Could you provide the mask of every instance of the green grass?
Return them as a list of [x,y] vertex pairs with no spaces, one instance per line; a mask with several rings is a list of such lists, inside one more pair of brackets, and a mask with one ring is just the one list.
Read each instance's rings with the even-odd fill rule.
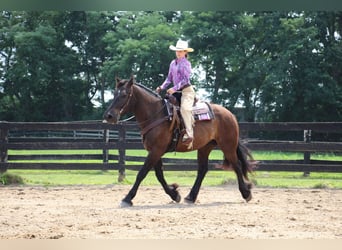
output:
[[[73,154],[102,154],[102,150],[41,150],[37,151],[33,150],[9,150],[8,155],[39,155],[58,154],[62,155]],[[253,157],[257,160],[298,160],[303,159],[303,153],[285,152],[257,151],[253,152]],[[324,153],[326,154],[318,153],[311,154],[311,159],[322,160],[327,160],[342,161],[342,155],[336,155],[332,153]],[[197,154],[196,150],[191,152],[183,153],[166,153],[163,158],[173,158],[180,159],[184,158],[191,159],[197,159]],[[147,151],[143,150],[126,150],[126,155],[131,156],[147,156]],[[213,150],[210,155],[209,159],[215,160],[219,160],[223,159],[223,153],[219,150]],[[110,150],[109,153],[112,154],[118,154],[117,150]],[[42,160],[38,161],[36,160],[33,162],[42,162]],[[83,160],[87,162],[91,160]],[[51,159],[50,162],[54,162]],[[96,162],[101,162],[100,160]]]
[[[24,181],[25,185],[40,185],[47,186],[70,185],[105,185],[118,184],[118,171],[110,170],[111,171],[89,170],[8,170],[7,173],[20,176]],[[273,172],[257,171],[249,176],[256,187],[293,188],[335,188],[342,189],[342,173],[311,173],[309,177],[304,177],[302,172]],[[203,182],[203,186],[213,186],[230,184],[237,185],[235,174],[230,171],[209,171]],[[177,183],[182,186],[192,186],[196,176],[196,171],[164,171],[165,177],[168,183]],[[303,159],[303,154],[299,153],[269,152],[253,152],[255,160],[292,160]],[[101,154],[102,150],[70,150],[66,151],[60,150],[47,150],[45,151],[9,151],[9,154],[56,154],[57,151],[60,154]],[[331,154],[312,154],[311,159],[330,160],[335,160],[342,161],[342,156]],[[196,152],[190,152],[188,153],[169,153],[164,156],[168,158],[185,158],[196,159]],[[152,170],[141,185],[160,185],[157,180]],[[126,170],[126,177],[123,184],[133,184],[136,177],[137,171]],[[143,150],[127,150],[127,155],[138,156],[145,156],[148,154]],[[210,159],[221,160],[223,157],[220,151],[216,150],[210,155]],[[94,160],[85,160],[83,161],[67,161],[70,162],[102,162]],[[127,164],[137,164],[133,162],[127,162]],[[118,153],[113,150],[109,153]],[[44,161],[35,161],[39,163]]]
[[[88,170],[8,170],[7,173],[20,176],[24,181],[25,185],[55,186],[64,185],[109,185],[118,184],[118,171],[110,170],[111,171]],[[309,177],[303,177],[303,173],[297,172],[268,172],[263,171],[255,172],[250,179],[254,182],[256,187],[293,188],[335,188],[342,189],[342,174],[338,173],[311,173]],[[209,171],[203,182],[203,186],[214,186],[230,184],[237,185],[235,174],[233,172],[219,171]],[[189,186],[193,184],[196,175],[196,171],[165,171],[165,177],[168,183],[177,183],[182,186]],[[152,170],[141,185],[160,185],[157,180]],[[126,178],[123,184],[128,184],[130,185],[134,183],[137,172],[130,170],[126,170]]]
[[309,177],[304,177],[302,172],[257,172],[255,178],[257,182],[257,186],[264,187],[268,187],[287,188],[291,187],[296,188],[335,188],[342,189],[342,173],[323,173],[311,172]]

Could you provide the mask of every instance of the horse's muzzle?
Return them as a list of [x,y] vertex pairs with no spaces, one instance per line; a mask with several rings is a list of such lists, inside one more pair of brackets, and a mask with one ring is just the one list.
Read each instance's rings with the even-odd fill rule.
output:
[[118,114],[116,115],[109,111],[110,112],[106,112],[104,115],[103,120],[104,118],[103,122],[106,123],[116,124],[118,121],[120,117],[120,114]]

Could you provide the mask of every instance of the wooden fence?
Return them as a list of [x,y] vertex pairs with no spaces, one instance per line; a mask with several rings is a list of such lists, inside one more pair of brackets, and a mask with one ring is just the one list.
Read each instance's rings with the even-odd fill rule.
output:
[[[0,171],[4,172],[8,169],[63,169],[74,170],[78,169],[117,170],[122,174],[128,169],[138,170],[141,165],[126,164],[126,162],[141,162],[145,158],[134,156],[127,156],[126,149],[143,149],[138,128],[135,123],[127,123],[119,125],[106,124],[99,121],[91,121],[89,122],[0,122]],[[323,161],[310,159],[311,153],[316,152],[333,152],[341,155],[342,149],[341,135],[342,131],[342,122],[317,123],[289,122],[282,123],[239,123],[242,138],[247,147],[253,151],[266,151],[299,152],[303,153],[303,159],[292,161],[275,160],[271,161],[260,161],[257,170],[270,171],[300,171],[305,173],[312,172],[342,172],[342,161]],[[170,159],[164,158],[163,160],[166,170],[196,170],[197,165],[195,160],[185,159]],[[279,140],[279,134],[290,133],[290,137],[296,133],[298,140]],[[323,138],[331,138],[326,141],[316,141],[312,140],[314,134],[323,134]],[[18,151],[29,150],[30,154],[9,154],[9,149]],[[261,133],[269,133],[277,139],[265,139],[263,135],[258,138]],[[42,152],[46,150],[63,150],[61,154],[55,152],[52,154]],[[213,160],[209,163],[221,163],[221,160]],[[83,150],[92,150],[92,153],[87,152]],[[94,149],[99,153],[94,154]],[[37,150],[37,154],[31,150]]]

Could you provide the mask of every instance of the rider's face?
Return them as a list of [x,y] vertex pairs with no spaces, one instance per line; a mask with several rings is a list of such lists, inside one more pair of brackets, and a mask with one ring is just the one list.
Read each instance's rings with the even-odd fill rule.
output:
[[176,51],[176,56],[177,58],[181,58],[185,57],[185,56],[187,52],[188,51]]

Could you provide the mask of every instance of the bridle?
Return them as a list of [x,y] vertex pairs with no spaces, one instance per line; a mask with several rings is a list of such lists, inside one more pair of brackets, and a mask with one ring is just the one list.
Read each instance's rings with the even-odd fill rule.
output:
[[121,115],[125,110],[129,104],[133,96],[133,83],[131,86],[129,97],[128,96],[127,100],[120,110],[119,113],[120,117]]
[[[144,127],[146,128],[142,130],[142,134],[144,134],[149,130],[158,124],[168,119],[168,116],[166,116],[162,118],[156,120],[156,118],[164,109],[166,105],[165,103],[164,103],[160,110],[157,112],[150,118],[140,122],[139,123],[140,126],[147,125]],[[120,117],[122,113],[125,112],[133,97],[135,98],[134,95],[134,84],[132,84],[132,85],[130,88],[130,92],[126,102],[125,103],[122,107],[119,112]],[[118,123],[122,123],[130,120],[134,118],[136,116],[132,116],[129,118],[124,120],[118,121]]]

